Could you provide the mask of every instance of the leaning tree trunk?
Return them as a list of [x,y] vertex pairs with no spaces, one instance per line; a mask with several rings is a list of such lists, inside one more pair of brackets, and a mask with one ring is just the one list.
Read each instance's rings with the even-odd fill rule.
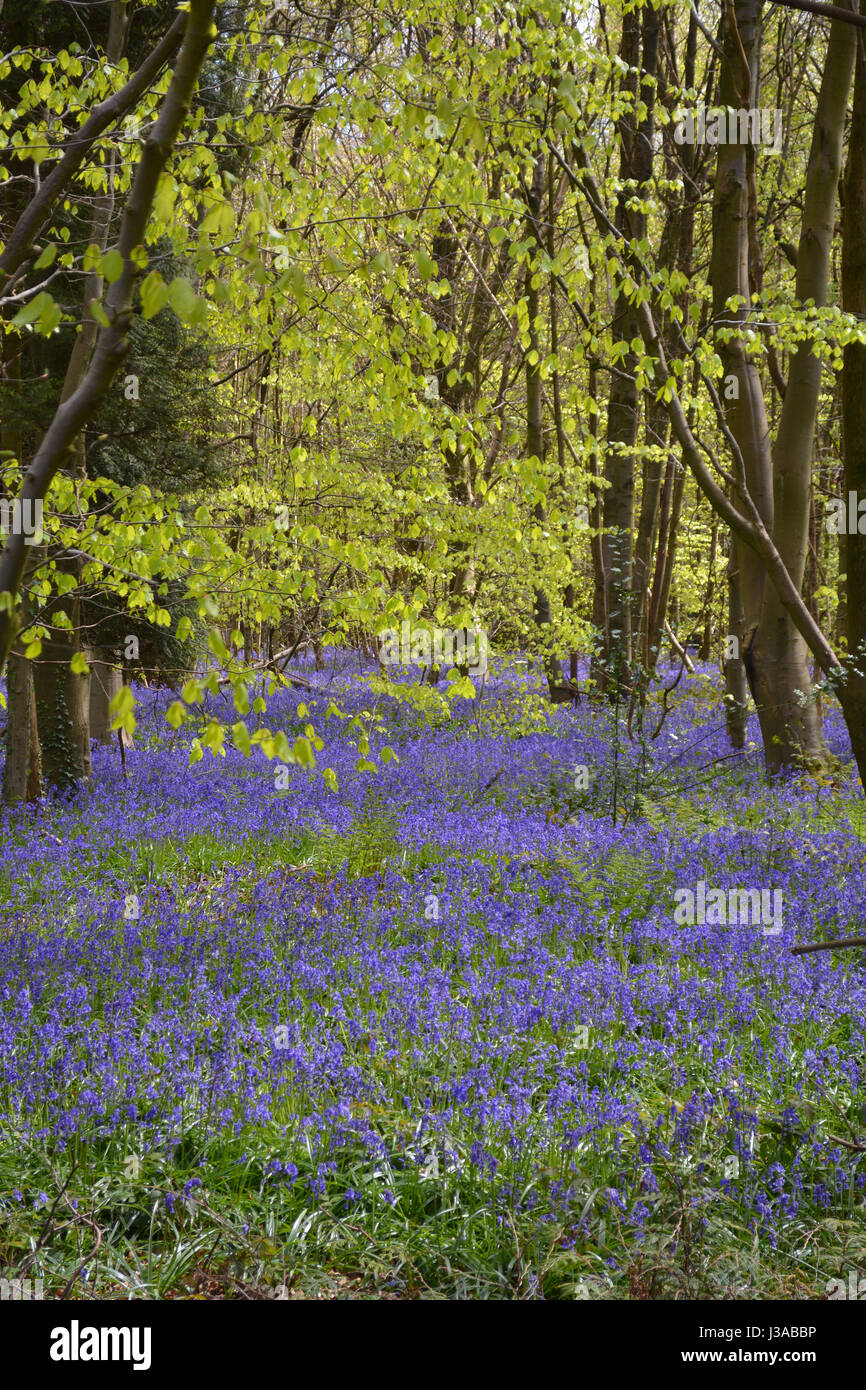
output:
[[[713,204],[713,233],[711,267],[714,318],[727,326],[740,323],[748,331],[750,293],[749,270],[749,177],[747,148],[743,143],[719,143]],[[723,336],[716,342],[725,378],[725,418],[742,456],[747,486],[768,532],[773,533],[773,498],[769,427],[758,367],[742,336]],[[748,109],[756,81],[762,0],[738,0],[733,8],[736,29],[727,14],[724,32],[724,53],[720,77],[720,105],[735,109]],[[758,557],[742,541],[734,540],[734,558],[739,580],[747,641],[753,636],[760,618],[765,576]],[[726,310],[726,302],[737,295],[745,306],[735,311]]]

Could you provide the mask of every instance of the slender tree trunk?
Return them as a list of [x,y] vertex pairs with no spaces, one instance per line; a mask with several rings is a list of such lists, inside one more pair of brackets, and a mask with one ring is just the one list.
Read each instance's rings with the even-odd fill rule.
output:
[[[635,377],[636,355],[630,347],[611,367],[608,404],[605,477],[608,483],[603,499],[602,512],[604,532],[602,542],[607,622],[604,685],[611,693],[626,680],[631,656],[631,593],[634,497],[634,447],[637,439],[638,403]],[[620,57],[630,70],[626,85],[637,102],[640,61],[641,13],[636,10],[624,13]],[[620,178],[624,186],[636,177],[638,133],[634,108],[626,110],[618,122]],[[631,344],[636,334],[633,310],[626,293],[618,293],[614,306],[612,332],[615,343]],[[629,239],[641,235],[643,217],[630,213],[627,205],[634,192],[623,190],[618,197],[615,219],[617,230]]]
[[[566,482],[565,432],[563,421],[561,384],[559,366],[555,365],[552,371],[552,394],[553,422],[557,455],[558,474],[556,487],[560,501],[565,502]],[[547,252],[552,264],[556,255],[555,226],[557,184],[554,179],[555,164],[552,155],[548,161],[548,189]],[[550,352],[556,364],[559,348],[557,288],[555,279],[551,275],[549,287]],[[576,597],[574,582],[570,579],[563,588],[563,608],[571,615],[575,609]],[[578,652],[572,647],[569,653],[569,680],[574,686],[578,678]],[[571,553],[570,560],[573,567],[575,557]]]
[[[632,579],[632,599],[633,621],[638,637],[635,655],[644,669],[648,669],[648,637],[650,594],[650,567],[659,527],[659,512],[663,480],[666,469],[666,458],[660,453],[646,458],[642,472],[641,502],[635,546]],[[664,405],[653,400],[647,407],[645,429],[646,445],[663,450],[667,443],[669,426]]]
[[672,491],[666,536],[663,544],[660,536],[656,572],[651,599],[648,635],[648,670],[651,675],[655,670],[661,647],[662,634],[670,602],[678,541],[679,526],[685,487],[686,471],[684,467],[671,461]]
[[91,678],[89,698],[89,724],[91,740],[107,746],[113,745],[115,738],[110,726],[112,721],[109,711],[110,702],[119,692],[123,683],[121,668],[103,651],[98,649],[85,652],[91,671]]
[[[599,698],[604,687],[604,650],[606,645],[608,628],[605,569],[603,539],[602,486],[590,481],[588,488],[590,503],[589,509],[590,541],[593,582],[592,620],[596,641],[590,664],[590,693],[593,698]],[[597,436],[594,430],[590,462],[590,472],[593,479],[601,479],[600,461],[596,443]],[[589,393],[592,400],[597,401],[598,375],[596,361],[591,359],[589,369]],[[594,292],[591,303],[591,313],[595,313]]]
[[726,656],[724,663],[726,698],[725,704],[727,733],[733,749],[738,751],[744,749],[746,738],[749,693],[743,656],[744,620],[740,580],[737,564],[738,549],[732,536],[730,542],[727,575],[728,603],[728,636],[736,642],[735,655]]
[[[742,143],[719,144],[713,206],[713,234],[711,272],[714,318],[727,329],[734,324],[747,325],[750,293],[749,270],[749,208],[747,147]],[[748,488],[768,532],[773,533],[773,499],[769,428],[758,368],[742,337],[720,338],[717,345],[725,378],[726,419],[742,455]],[[760,36],[761,0],[739,0],[727,11],[724,29],[724,51],[720,79],[720,105],[747,110],[755,87]],[[759,621],[765,576],[758,557],[745,545],[735,539],[736,560],[747,640],[751,640]],[[745,307],[732,312],[725,308],[728,298],[739,295]]]
[[712,612],[715,590],[715,566],[718,543],[718,520],[713,516],[708,564],[707,583],[704,604],[705,621],[699,649],[700,659],[705,662],[710,660],[713,629]]
[[[635,449],[638,431],[639,405],[635,375],[637,359],[631,347],[613,368],[608,405],[606,476],[609,482],[604,499],[604,566],[608,628],[607,652],[608,674],[617,685],[630,681],[629,672],[633,654],[635,562],[634,533]],[[627,80],[635,104],[617,122],[620,144],[620,177],[624,184],[635,182],[639,196],[652,179],[654,151],[654,81],[658,60],[659,10],[651,6],[623,16],[621,57],[634,71]],[[630,242],[639,240],[646,235],[647,215],[633,205],[635,188],[625,186],[617,201],[616,226]],[[614,308],[613,335],[616,341],[631,344],[638,332],[633,309],[625,292],[619,295]],[[654,489],[645,487],[637,561],[640,582],[644,579],[649,565],[647,528],[653,520]],[[636,103],[645,102],[645,113],[639,116]]]
[[[542,409],[541,355],[539,337],[540,293],[535,281],[537,272],[529,271],[526,287],[530,348],[525,357],[526,415],[526,457],[544,461],[545,449]],[[537,580],[534,590],[534,619],[539,636],[549,689],[552,697],[561,681],[561,666],[550,646],[552,619],[550,598],[544,583]],[[546,178],[546,159],[542,152],[536,156],[531,185],[527,197],[527,232],[535,244],[535,257],[541,253],[546,242],[542,230],[543,202]],[[540,501],[534,508],[534,518],[543,527],[546,521],[546,509]]]

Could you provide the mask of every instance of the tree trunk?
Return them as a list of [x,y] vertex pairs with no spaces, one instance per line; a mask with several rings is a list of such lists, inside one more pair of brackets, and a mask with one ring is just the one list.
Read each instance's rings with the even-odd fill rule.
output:
[[727,576],[728,596],[728,636],[736,641],[736,656],[726,656],[724,663],[726,698],[726,728],[732,748],[738,751],[745,748],[749,693],[743,656],[744,646],[744,617],[739,573],[737,567],[738,548],[731,536],[730,543]]
[[[661,647],[661,638],[670,602],[686,476],[685,468],[671,459],[669,463],[662,500],[662,528],[667,523],[666,532],[660,534],[656,560],[656,567],[650,604],[647,657],[649,675],[654,673]],[[670,504],[665,494],[671,491]]]
[[[46,776],[58,787],[68,789],[89,777],[91,768],[89,695],[82,694],[81,681],[88,681],[88,677],[63,677],[42,672],[37,678],[40,704],[39,729],[41,740],[55,752],[45,754]],[[60,397],[61,406],[80,388],[88,370],[97,338],[98,326],[89,306],[101,300],[104,288],[103,276],[93,267],[84,277],[82,324],[71,349]],[[107,245],[114,203],[114,155],[107,164],[105,189],[95,196],[88,241],[104,253]],[[69,637],[50,641],[54,652],[68,651],[67,660],[83,651],[80,640],[80,596],[74,588],[67,596],[56,599],[51,605],[50,616],[62,613],[71,625]],[[123,51],[127,29],[125,5],[113,0],[110,31],[106,53],[110,62],[117,63]],[[84,432],[74,439],[69,452],[68,470],[83,480],[87,476]],[[80,578],[81,561],[73,555],[49,551],[58,571]],[[52,689],[57,693],[58,703],[54,706],[49,698]],[[66,726],[71,718],[73,727]]]
[[[34,700],[31,665],[21,653],[12,648],[7,669],[7,700],[5,742],[6,755],[3,773],[2,800],[11,805],[39,799],[43,793],[39,739]],[[2,449],[20,460],[23,450],[20,411],[16,409],[4,416],[0,438]],[[20,383],[20,365],[22,345],[12,334],[4,334],[4,364],[6,380],[12,389]]]
[[[526,287],[530,349],[525,359],[526,407],[526,457],[543,462],[545,454],[542,408],[541,352],[538,338],[540,302],[539,290],[534,282],[538,272],[530,267]],[[561,666],[549,645],[552,614],[549,596],[543,582],[537,582],[534,591],[534,618],[541,645],[549,689],[552,697],[561,682]],[[543,152],[536,157],[527,203],[527,231],[535,243],[535,257],[539,256],[546,244],[542,230],[543,198],[545,186],[546,161]],[[540,501],[534,508],[534,517],[542,528],[546,523],[546,509]]]
[[713,632],[713,604],[715,593],[715,566],[718,544],[718,519],[713,516],[708,564],[708,571],[707,584],[704,603],[704,626],[700,641],[699,656],[702,661],[706,662],[710,661]]
[[[750,293],[749,270],[749,216],[747,147],[743,143],[719,144],[713,206],[713,234],[711,266],[714,317],[729,327],[732,323],[747,324]],[[725,379],[726,420],[743,458],[747,486],[768,531],[773,534],[773,499],[769,428],[758,368],[740,336],[717,342]],[[724,54],[720,77],[720,105],[744,110],[750,106],[759,52],[761,0],[736,0],[734,7],[735,31],[727,15],[724,30]],[[735,539],[735,562],[739,577],[746,634],[750,638],[759,623],[765,576],[759,559],[746,545]],[[741,296],[745,306],[733,312],[724,307],[731,296]],[[743,66],[742,53],[746,56],[748,68]]]
[[45,783],[65,792],[76,789],[91,773],[89,737],[89,698],[90,676],[72,673],[69,662],[77,649],[74,633],[57,635],[44,640],[40,658],[33,663],[33,676]]
[[[595,644],[590,663],[590,696],[596,699],[600,696],[604,686],[604,650],[608,630],[606,593],[607,589],[604,566],[602,502],[603,488],[591,481],[588,485],[589,507],[590,543],[593,580],[593,596],[592,619],[595,636]],[[589,365],[589,395],[594,402],[598,400],[597,364],[593,357]],[[599,456],[595,442],[598,434],[593,430],[593,445],[590,456],[590,471],[593,479],[601,479]],[[593,287],[591,314],[595,316],[595,296]]]
[[[866,153],[866,58],[861,44],[857,52],[843,213],[842,284],[842,309],[862,319],[866,316]],[[845,590],[845,614],[848,651],[853,660],[847,676],[848,695],[843,698],[843,711],[852,715],[866,740],[866,567],[866,547],[860,534],[840,536],[840,561],[847,576]],[[849,492],[855,492],[859,498],[866,496],[866,345],[850,342],[844,349],[842,377],[842,420],[843,496],[847,502]],[[850,731],[859,764],[856,727]],[[866,13],[866,0],[861,0],[860,13]]]
[[[608,402],[605,476],[609,485],[604,492],[602,511],[604,532],[602,542],[606,616],[604,688],[612,693],[626,680],[631,654],[631,600],[634,505],[634,449],[637,437],[638,405],[635,376],[636,356],[631,346],[612,366]],[[624,13],[620,57],[630,70],[626,83],[636,104],[640,63],[641,15],[636,10]],[[636,177],[638,133],[635,112],[632,106],[617,121],[620,181],[626,186]],[[626,293],[617,293],[612,322],[612,336],[616,344],[631,344],[636,335],[634,315]],[[643,216],[629,211],[628,200],[635,195],[624,187],[617,200],[615,227],[629,240],[642,234]]]
[[91,670],[91,677],[89,697],[89,719],[90,737],[92,741],[108,746],[114,744],[114,735],[111,729],[112,720],[109,711],[109,703],[119,692],[123,683],[122,671],[119,666],[110,661],[105,653],[100,650],[85,651]]
[[[659,513],[663,479],[666,471],[666,459],[659,454],[647,458],[642,469],[641,501],[632,575],[632,596],[633,622],[638,635],[635,656],[645,671],[649,669],[648,640],[650,595],[650,571],[654,546],[659,529]],[[648,446],[662,449],[666,448],[669,428],[666,412],[662,403],[652,401],[647,408],[645,427],[645,439]]]
[[[801,233],[797,257],[796,295],[799,303],[811,298],[818,307],[826,303],[846,113],[857,42],[854,26],[834,21],[831,27],[806,176]],[[803,759],[825,761],[827,750],[812,687],[806,645],[772,586],[766,586],[753,650],[757,699],[768,771],[798,764]],[[812,339],[801,341],[791,361],[773,457],[774,542],[795,585],[802,590],[809,542],[809,518],[814,442],[821,381],[821,361],[814,353]]]
[[[740,336],[718,344],[726,379],[727,420],[743,460],[747,488],[798,592],[802,585],[808,543],[809,491],[821,366],[808,341],[802,343],[793,358],[775,448],[771,459],[766,408],[757,368]],[[761,724],[766,766],[769,772],[827,756],[813,694],[805,644],[773,585],[766,585],[763,568],[756,554],[738,540],[736,548],[744,614],[747,666]],[[856,40],[852,26],[832,24],[808,163],[797,271],[797,298],[825,303],[844,121]],[[719,144],[714,208],[712,270],[714,313],[722,324],[745,323],[750,299],[749,263],[750,225],[756,217],[753,160],[745,144]],[[720,98],[723,106],[739,109],[751,107],[757,88],[757,63],[760,44],[760,0],[737,0],[726,13]],[[725,308],[728,298],[741,295],[745,305],[733,312]]]
[[39,800],[44,793],[31,663],[20,653],[12,649],[7,668],[7,702],[6,757],[3,774],[2,798],[5,803],[11,805]]

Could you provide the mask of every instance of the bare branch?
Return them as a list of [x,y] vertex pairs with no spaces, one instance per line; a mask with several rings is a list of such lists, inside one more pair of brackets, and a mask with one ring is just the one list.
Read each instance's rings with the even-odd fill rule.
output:
[[[89,368],[77,388],[59,405],[26,473],[18,499],[22,502],[42,501],[74,442],[105,396],[129,349],[128,333],[133,317],[132,300],[137,271],[131,253],[143,242],[158,181],[168,160],[189,109],[204,59],[215,32],[213,24],[214,0],[191,0],[189,11],[183,15],[185,32],[175,68],[156,122],[148,134],[123,211],[117,247],[123,259],[123,272],[110,288],[104,304],[109,326],[101,328]],[[0,559],[0,592],[7,606],[0,614],[0,672],[3,668],[16,631],[15,597],[22,581],[27,557],[26,538],[13,532],[7,538]]]

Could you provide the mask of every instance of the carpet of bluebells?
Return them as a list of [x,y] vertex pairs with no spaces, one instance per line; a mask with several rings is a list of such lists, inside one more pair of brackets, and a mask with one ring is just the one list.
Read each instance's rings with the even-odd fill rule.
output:
[[[141,688],[136,737],[124,771],[116,749],[95,749],[93,783],[76,799],[1,814],[0,888],[0,1272],[24,1272],[73,1297],[188,1296],[209,1286],[266,1298],[268,1290],[389,1291],[396,1296],[692,1297],[821,1296],[829,1281],[866,1268],[864,1140],[866,1136],[866,958],[856,951],[791,955],[791,945],[861,931],[866,902],[866,819],[837,711],[824,712],[837,773],[765,784],[754,723],[745,753],[731,756],[717,675],[706,669],[678,685],[657,738],[658,702],[639,728],[605,705],[549,708],[537,673],[517,664],[493,672],[480,700],[453,702],[408,681],[399,700],[355,660],[308,676],[323,692],[278,691],[263,719],[293,736],[311,719],[324,742],[314,773],[293,765],[284,789],[261,752],[188,760],[189,735],[164,723],[172,693]],[[674,892],[697,885],[783,890],[783,931],[770,936],[758,925],[675,924]],[[360,761],[350,715],[366,716],[372,753]],[[233,723],[230,697],[208,700],[213,713]]]

